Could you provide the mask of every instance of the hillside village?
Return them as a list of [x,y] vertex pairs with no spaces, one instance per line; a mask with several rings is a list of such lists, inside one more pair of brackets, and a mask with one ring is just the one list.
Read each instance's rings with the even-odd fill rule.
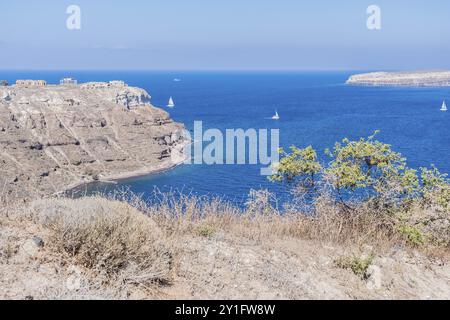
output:
[[[84,88],[85,89],[90,88],[92,89],[97,88],[118,87],[116,88],[125,87],[129,86],[123,81],[115,80],[107,82],[91,82],[80,84],[80,88]],[[20,87],[27,88],[40,87],[44,87],[49,85],[46,80],[40,80],[42,79],[34,80],[28,79],[24,80],[19,78],[12,87]],[[60,86],[78,86],[78,82],[75,78],[71,77],[65,77],[60,80]],[[10,86],[7,80],[0,80],[0,87],[6,87]]]

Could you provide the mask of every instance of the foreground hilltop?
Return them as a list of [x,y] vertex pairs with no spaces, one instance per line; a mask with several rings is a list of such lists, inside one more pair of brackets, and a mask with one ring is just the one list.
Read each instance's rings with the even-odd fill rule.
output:
[[0,155],[0,181],[3,197],[14,198],[25,198],[56,193],[79,184],[100,179],[112,179],[147,173],[173,166],[170,158],[171,152],[181,142],[177,134],[183,126],[172,121],[167,112],[151,106],[151,96],[143,89],[128,86],[121,81],[107,83],[97,82],[78,85],[49,85],[34,83],[29,83],[0,87],[0,143],[2,151]]
[[417,86],[440,87],[450,86],[450,71],[442,71],[428,72],[422,71],[424,72],[378,72],[359,74],[351,76],[346,83],[352,85],[389,86]]
[[450,293],[448,254],[437,251],[425,254],[397,242],[395,246],[384,236],[372,238],[376,217],[369,215],[363,217],[339,215],[333,216],[328,206],[324,218],[311,219],[301,214],[288,215],[236,212],[231,206],[186,199],[173,205],[146,207],[133,200],[129,204],[113,199],[87,197],[79,199],[56,199],[38,200],[20,207],[0,208],[0,299],[294,299],[449,299]]

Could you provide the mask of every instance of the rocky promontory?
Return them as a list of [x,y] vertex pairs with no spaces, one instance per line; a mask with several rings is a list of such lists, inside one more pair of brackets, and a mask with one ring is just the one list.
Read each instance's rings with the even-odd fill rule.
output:
[[350,85],[377,86],[397,86],[432,87],[445,87],[450,86],[450,71],[424,71],[420,72],[376,72],[353,75],[345,82]]
[[28,198],[57,193],[77,185],[97,180],[115,179],[154,172],[176,165],[171,158],[173,150],[179,150],[184,143],[180,135],[183,125],[176,123],[170,118],[168,113],[151,105],[151,97],[145,90],[128,86],[122,82],[105,83],[97,82],[78,85],[50,85],[46,86],[22,85],[0,87],[0,196],[8,198]]

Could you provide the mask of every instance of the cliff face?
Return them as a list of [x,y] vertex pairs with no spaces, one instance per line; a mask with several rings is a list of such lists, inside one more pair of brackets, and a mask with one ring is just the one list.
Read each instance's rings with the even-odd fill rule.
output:
[[126,86],[92,83],[78,86],[14,87],[0,87],[0,195],[16,198],[25,198],[58,192],[74,185],[99,179],[111,179],[147,173],[172,166],[171,152],[183,143],[179,137],[179,133],[183,126],[172,121],[166,112],[150,105],[150,97],[145,90]]
[[354,85],[383,86],[417,86],[444,87],[450,86],[450,71],[436,71],[434,72],[377,72],[353,75],[348,79],[347,84]]

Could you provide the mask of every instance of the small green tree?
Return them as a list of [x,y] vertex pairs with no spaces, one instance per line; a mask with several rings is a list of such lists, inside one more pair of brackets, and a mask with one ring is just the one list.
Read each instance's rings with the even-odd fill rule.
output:
[[[292,145],[289,154],[280,149],[282,157],[277,168],[278,172],[269,178],[273,181],[286,182],[294,185],[299,192],[302,207],[308,210],[316,210],[318,204],[323,199],[339,204],[338,208],[346,212],[368,212],[374,214],[382,215],[384,223],[383,227],[402,235],[411,243],[415,245],[421,245],[429,241],[448,245],[450,241],[448,225],[450,221],[450,182],[445,174],[440,173],[433,165],[431,169],[421,168],[419,176],[416,170],[408,168],[406,164],[406,159],[392,149],[390,145],[378,141],[374,138],[378,132],[371,136],[354,141],[344,139],[336,144],[332,150],[325,150],[331,161],[323,168],[317,160],[317,152],[310,146],[302,150]],[[416,210],[421,207],[429,210]]]
[[407,168],[405,159],[398,153],[392,150],[390,145],[375,140],[375,135],[379,132],[375,132],[374,134],[366,139],[362,138],[357,141],[351,141],[348,139],[343,139],[341,143],[336,143],[332,151],[326,149],[326,153],[332,158],[331,164],[324,170],[325,175],[331,182],[339,195],[345,194],[357,195],[360,197],[368,196],[372,201],[381,200],[384,206],[402,203],[405,199],[414,197],[419,187],[419,180],[415,170]]
[[273,181],[295,183],[304,188],[313,189],[320,177],[330,183],[337,194],[337,200],[349,207],[345,199],[356,198],[363,200],[370,200],[378,205],[387,206],[401,205],[408,199],[414,198],[417,194],[419,186],[419,181],[416,171],[406,167],[406,160],[398,153],[393,151],[390,145],[375,140],[375,135],[379,132],[375,132],[372,136],[355,141],[345,139],[335,144],[333,150],[325,150],[326,154],[332,159],[327,167],[323,168],[318,161],[316,151],[310,146],[304,149],[299,149],[294,146],[290,147],[290,153],[280,150],[282,157],[279,164],[277,173],[269,178]]
[[427,206],[432,205],[437,205],[441,207],[444,211],[450,212],[450,182],[447,177],[447,174],[443,174],[435,167],[433,165],[431,169],[421,168],[422,190],[421,189],[423,200],[424,200],[423,204]]
[[300,149],[294,146],[290,146],[290,153],[285,152],[282,148],[278,151],[282,157],[277,167],[277,173],[269,177],[270,181],[282,182],[295,183],[307,188],[312,188],[315,186],[316,178],[323,168],[317,160],[317,154],[311,145],[304,149]]

